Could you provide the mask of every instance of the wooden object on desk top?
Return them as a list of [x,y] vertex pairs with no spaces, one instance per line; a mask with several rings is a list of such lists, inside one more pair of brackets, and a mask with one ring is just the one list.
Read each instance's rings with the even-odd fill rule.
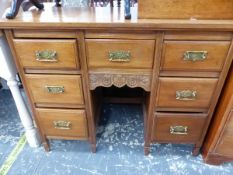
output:
[[135,30],[139,29],[143,27],[144,30],[169,29],[196,29],[222,31],[233,31],[233,20],[185,20],[151,19],[137,19],[137,8],[135,7],[131,8],[132,16],[131,20],[125,20],[124,15],[124,8],[116,8],[102,7],[88,8],[66,7],[57,8],[54,3],[44,3],[45,7],[44,11],[38,11],[35,7],[26,12],[20,11],[16,18],[12,20],[5,19],[5,14],[7,10],[10,6],[10,3],[1,3],[0,14],[1,15],[0,22],[0,28],[28,28],[33,29],[44,28],[55,29],[59,28],[68,29],[75,29],[79,28],[86,29],[107,28],[111,29],[114,28],[118,30],[134,27],[129,30]]
[[233,19],[233,1],[231,0],[140,0],[138,1],[139,13],[139,18],[146,19],[150,18],[152,19],[156,18],[157,19],[188,19],[192,18],[201,19]]

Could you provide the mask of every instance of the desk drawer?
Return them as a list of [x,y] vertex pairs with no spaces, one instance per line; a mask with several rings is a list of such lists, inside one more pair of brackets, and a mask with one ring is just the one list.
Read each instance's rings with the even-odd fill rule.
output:
[[88,58],[88,64],[89,68],[96,68],[100,67],[113,68],[140,68],[138,69],[146,68],[151,69],[153,65],[154,52],[155,42],[154,40],[136,40],[104,39],[86,39],[87,52]]
[[157,113],[154,118],[152,136],[152,140],[155,141],[167,143],[167,142],[180,143],[194,143],[200,139],[205,122],[206,116],[208,115],[204,114],[186,114],[180,113],[182,114],[176,113]]
[[78,75],[42,75],[26,74],[25,76],[27,85],[30,93],[36,105],[42,104],[46,105],[50,104],[50,107],[57,104],[76,105],[83,105],[84,103],[82,85],[81,81],[81,77]]
[[171,41],[165,41],[163,51],[163,59],[162,68],[160,68],[164,71],[177,71],[175,70],[182,71],[213,71],[220,72],[227,56],[228,50],[230,46],[230,42],[226,41]]
[[78,59],[77,47],[76,40],[72,39],[63,39],[65,40],[57,39],[14,39],[15,48],[20,61],[20,64],[25,68],[31,68],[44,69],[48,68],[55,69],[75,69],[80,67]]
[[218,81],[218,79],[216,78],[170,78],[160,77],[159,80],[159,86],[157,94],[156,104],[157,108],[163,108],[163,110],[174,110],[178,111],[182,109],[184,110],[191,111],[195,109],[198,110],[206,111],[210,105],[211,99]]
[[88,136],[87,125],[87,121],[85,111],[83,110],[77,110],[51,109],[47,109],[37,108],[36,111],[40,127],[41,127],[46,137],[68,137],[87,138]]

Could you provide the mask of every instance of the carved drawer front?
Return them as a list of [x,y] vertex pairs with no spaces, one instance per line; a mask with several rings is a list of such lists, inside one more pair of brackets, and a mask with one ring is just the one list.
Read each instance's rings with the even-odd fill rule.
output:
[[173,111],[171,110],[178,111],[182,110],[185,111],[207,111],[211,101],[218,79],[216,78],[168,78],[163,77],[159,78],[159,86],[157,94],[156,105],[158,109],[156,110],[166,110]]
[[81,81],[81,77],[78,75],[44,75],[26,74],[25,76],[27,85],[29,90],[29,92],[33,100],[36,105],[41,107],[44,106],[55,107],[61,105],[65,105],[69,107],[77,107],[84,104],[82,85]]
[[164,71],[177,71],[175,70],[182,71],[213,71],[220,72],[222,69],[223,65],[228,53],[229,45],[230,47],[230,42],[226,41],[165,41],[163,49],[163,59],[162,68],[160,68]]
[[39,124],[42,129],[43,134],[47,137],[53,138],[56,137],[65,137],[70,138],[68,137],[80,138],[84,138],[84,139],[88,137],[87,122],[86,115],[84,110],[77,110],[51,109],[47,109],[37,108],[36,111],[39,123]]
[[105,68],[138,68],[143,69],[141,68],[151,69],[153,65],[154,52],[155,42],[154,40],[136,40],[104,39],[86,39],[86,43],[88,60],[88,64],[89,68],[96,68],[100,67]]
[[197,113],[198,114],[192,113],[194,114],[176,113],[156,113],[154,118],[152,136],[152,140],[154,141],[166,143],[166,142],[181,143],[194,143],[200,139],[205,122],[206,116],[208,115]]
[[14,42],[17,54],[19,58],[20,64],[25,68],[48,69],[76,69],[80,67],[78,59],[77,46],[76,40],[72,39],[63,39],[65,40],[57,39],[14,39]]

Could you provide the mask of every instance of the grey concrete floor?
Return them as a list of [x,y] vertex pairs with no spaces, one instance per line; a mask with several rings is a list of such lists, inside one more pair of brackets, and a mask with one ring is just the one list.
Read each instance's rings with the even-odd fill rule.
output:
[[[180,174],[195,175],[201,174],[208,175],[233,175],[233,163],[227,163],[220,166],[212,166],[203,163],[201,155],[194,157],[191,155],[192,145],[156,144],[152,145],[152,153],[148,156],[144,156],[143,151],[143,146],[144,142],[143,135],[143,129],[142,110],[140,105],[105,104],[102,110],[101,119],[97,132],[97,154],[91,153],[89,144],[85,141],[75,141],[51,140],[51,152],[45,152],[43,147],[37,148],[31,148],[26,144],[9,171],[8,175],[61,175],[65,174],[80,175],[160,175]],[[15,146],[20,137],[24,132],[21,124],[18,115],[15,105],[9,90],[0,90],[0,168],[9,154]]]

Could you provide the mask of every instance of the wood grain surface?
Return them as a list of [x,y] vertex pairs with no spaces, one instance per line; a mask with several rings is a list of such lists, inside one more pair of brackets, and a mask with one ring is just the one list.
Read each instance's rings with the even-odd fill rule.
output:
[[231,0],[139,0],[139,5],[138,3],[139,11],[139,18],[145,19],[149,18],[166,19],[188,19],[192,18],[201,19],[233,19],[233,1]]
[[233,144],[232,140],[233,116],[233,78],[232,74],[233,72],[233,68],[231,65],[231,69],[228,75],[228,77],[224,87],[215,113],[207,135],[205,141],[203,145],[203,158],[206,163],[213,164],[221,164],[225,162],[233,161],[233,153],[232,144]]
[[[233,27],[233,19],[225,20],[201,20],[179,19],[138,19],[137,13],[138,9],[136,7],[132,7],[131,10],[132,16],[131,20],[124,20],[124,8],[120,8],[120,9],[116,7],[112,8],[106,7],[84,8],[70,7],[63,7],[59,9],[52,3],[44,3],[45,7],[43,11],[38,11],[37,9],[33,8],[26,12],[20,11],[16,18],[12,20],[7,20],[4,15],[5,15],[10,6],[10,1],[2,0],[5,2],[1,2],[0,13],[0,28],[7,29],[42,29],[52,30],[63,29],[101,29],[105,28],[105,29],[121,31],[123,29],[134,31],[143,28],[143,31],[150,30],[155,30],[161,29],[165,30],[172,29],[201,29],[201,31],[232,31]],[[233,1],[229,0],[230,4]],[[145,0],[142,1],[146,2]],[[98,15],[103,14],[105,15]]]
[[[153,63],[154,52],[155,42],[154,40],[122,40],[114,39],[116,40],[106,39],[86,39],[87,56],[89,69],[101,67],[104,68],[125,68],[138,69],[136,68],[145,69],[152,69]],[[122,62],[113,62],[109,60],[109,53],[112,52],[120,52],[118,51],[129,52],[130,52],[130,61],[126,62],[120,61]]]
[[[43,133],[48,137],[66,137],[87,138],[88,136],[87,123],[86,114],[84,110],[76,110],[52,109],[37,108],[36,110],[38,119],[40,122],[41,128],[43,129]],[[54,122],[56,122],[57,121],[61,121],[70,122],[70,129],[63,129],[55,128]]]
[[[22,67],[26,68],[49,69],[79,69],[80,67],[78,57],[76,40],[72,40],[50,39],[15,39],[14,42],[18,57],[22,66]],[[42,62],[37,60],[36,57],[36,52],[40,51],[38,52],[51,51],[55,51],[56,53],[56,57],[57,61],[53,62]]]
[[[198,114],[192,113],[194,114],[176,113],[156,113],[155,115],[152,134],[152,139],[155,141],[166,143],[166,142],[179,143],[194,143],[200,139],[203,127],[205,123],[206,114]],[[187,134],[180,134],[182,135],[176,134],[171,134],[170,131],[170,127],[174,127],[177,126],[182,126],[187,127]]]
[[[164,72],[166,70],[171,71],[205,71],[220,72],[225,61],[230,46],[230,42],[228,41],[175,41],[166,41],[164,42],[163,59],[163,64],[161,68]],[[199,61],[184,60],[184,55],[186,51],[197,51],[201,52],[203,51],[207,52],[207,54],[206,59]]]
[[[163,77],[159,78],[159,86],[157,95],[156,106],[159,108],[171,108],[175,109],[176,107],[179,112],[179,108],[183,108],[187,110],[188,111],[199,108],[201,110],[207,111],[209,106],[210,105],[212,96],[216,87],[216,85],[218,81],[218,79],[214,78],[173,78]],[[176,91],[184,91],[182,90],[187,90],[196,91],[197,94],[196,99],[192,100],[177,100],[176,97]]]
[[[53,104],[82,105],[84,104],[82,86],[81,81],[81,77],[78,75],[50,75],[30,74],[25,75],[25,76],[29,89],[29,90],[32,95],[35,104],[39,103],[44,104],[42,103],[49,104],[53,108]],[[46,86],[63,86],[64,88],[64,93],[49,93],[46,88]]]

